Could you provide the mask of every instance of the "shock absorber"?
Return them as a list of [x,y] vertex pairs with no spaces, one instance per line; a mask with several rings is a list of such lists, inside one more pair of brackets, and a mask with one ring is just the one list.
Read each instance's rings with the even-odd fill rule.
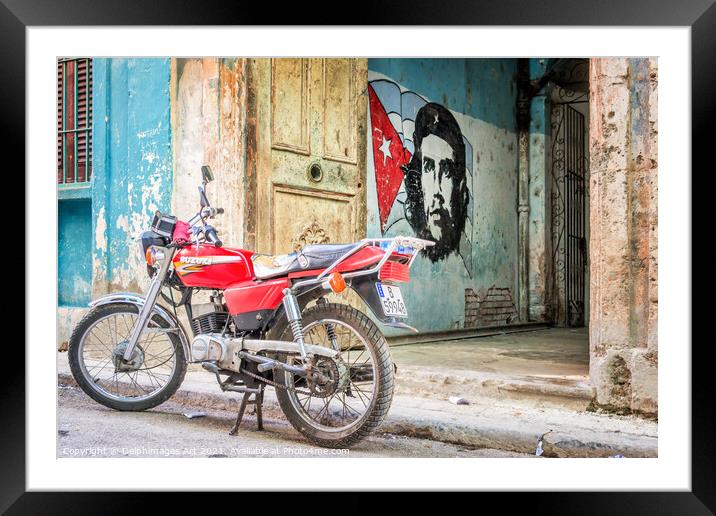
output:
[[302,357],[305,358],[306,354],[300,307],[296,297],[291,290],[292,289],[287,288],[283,290],[284,297],[283,300],[283,304],[289,324],[293,334],[294,341],[298,343]]
[[[326,328],[327,335],[329,339],[334,350],[339,351],[337,341],[337,335],[335,329],[335,325],[331,323],[327,323],[323,326]],[[322,297],[317,300],[317,304],[322,305],[328,304],[325,298]]]
[[337,340],[337,335],[335,331],[335,326],[331,323],[327,323],[325,326],[328,337],[334,350],[339,351],[338,349]]

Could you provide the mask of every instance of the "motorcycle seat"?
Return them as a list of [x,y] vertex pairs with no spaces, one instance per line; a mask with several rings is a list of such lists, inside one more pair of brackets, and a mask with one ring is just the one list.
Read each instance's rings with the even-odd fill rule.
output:
[[259,279],[266,279],[298,271],[323,269],[329,266],[357,244],[313,244],[293,253],[277,255],[257,254],[252,255],[252,259],[255,277]]

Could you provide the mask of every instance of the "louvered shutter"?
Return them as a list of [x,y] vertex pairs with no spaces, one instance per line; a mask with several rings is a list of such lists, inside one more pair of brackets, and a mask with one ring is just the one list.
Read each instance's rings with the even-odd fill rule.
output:
[[63,184],[89,182],[91,175],[92,144],[91,137],[92,115],[92,60],[87,57],[77,59],[59,59],[57,69],[58,97],[57,124],[58,130],[57,141],[58,159],[57,163],[58,171],[58,183]]

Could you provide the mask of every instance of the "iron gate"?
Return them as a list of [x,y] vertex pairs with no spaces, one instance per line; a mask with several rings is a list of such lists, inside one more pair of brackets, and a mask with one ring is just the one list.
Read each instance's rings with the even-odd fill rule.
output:
[[585,326],[585,287],[587,260],[586,209],[588,166],[588,160],[585,148],[585,116],[572,106],[573,102],[552,103],[552,236],[555,322],[570,327]]

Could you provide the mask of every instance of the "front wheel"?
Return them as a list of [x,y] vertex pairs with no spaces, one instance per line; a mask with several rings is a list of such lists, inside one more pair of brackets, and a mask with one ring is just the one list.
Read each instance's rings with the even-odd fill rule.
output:
[[[307,362],[314,374],[304,377],[287,372],[275,373],[275,380],[282,388],[276,388],[278,401],[289,422],[310,441],[320,446],[332,448],[346,448],[363,439],[383,421],[392,401],[394,382],[392,363],[387,342],[378,327],[363,313],[348,305],[320,303],[302,313],[305,343],[327,347],[340,351],[337,359],[314,357]],[[290,363],[302,363],[300,356],[279,356],[279,358]],[[281,340],[293,340],[290,328],[285,327],[281,335]]]
[[125,411],[141,411],[157,406],[171,397],[181,385],[185,375],[187,366],[184,352],[180,339],[164,320],[155,315],[149,321],[145,330],[140,336],[129,365],[122,363],[121,359],[138,315],[138,307],[127,302],[97,306],[89,311],[73,331],[68,348],[68,359],[73,376],[84,392],[96,401],[110,408]]

